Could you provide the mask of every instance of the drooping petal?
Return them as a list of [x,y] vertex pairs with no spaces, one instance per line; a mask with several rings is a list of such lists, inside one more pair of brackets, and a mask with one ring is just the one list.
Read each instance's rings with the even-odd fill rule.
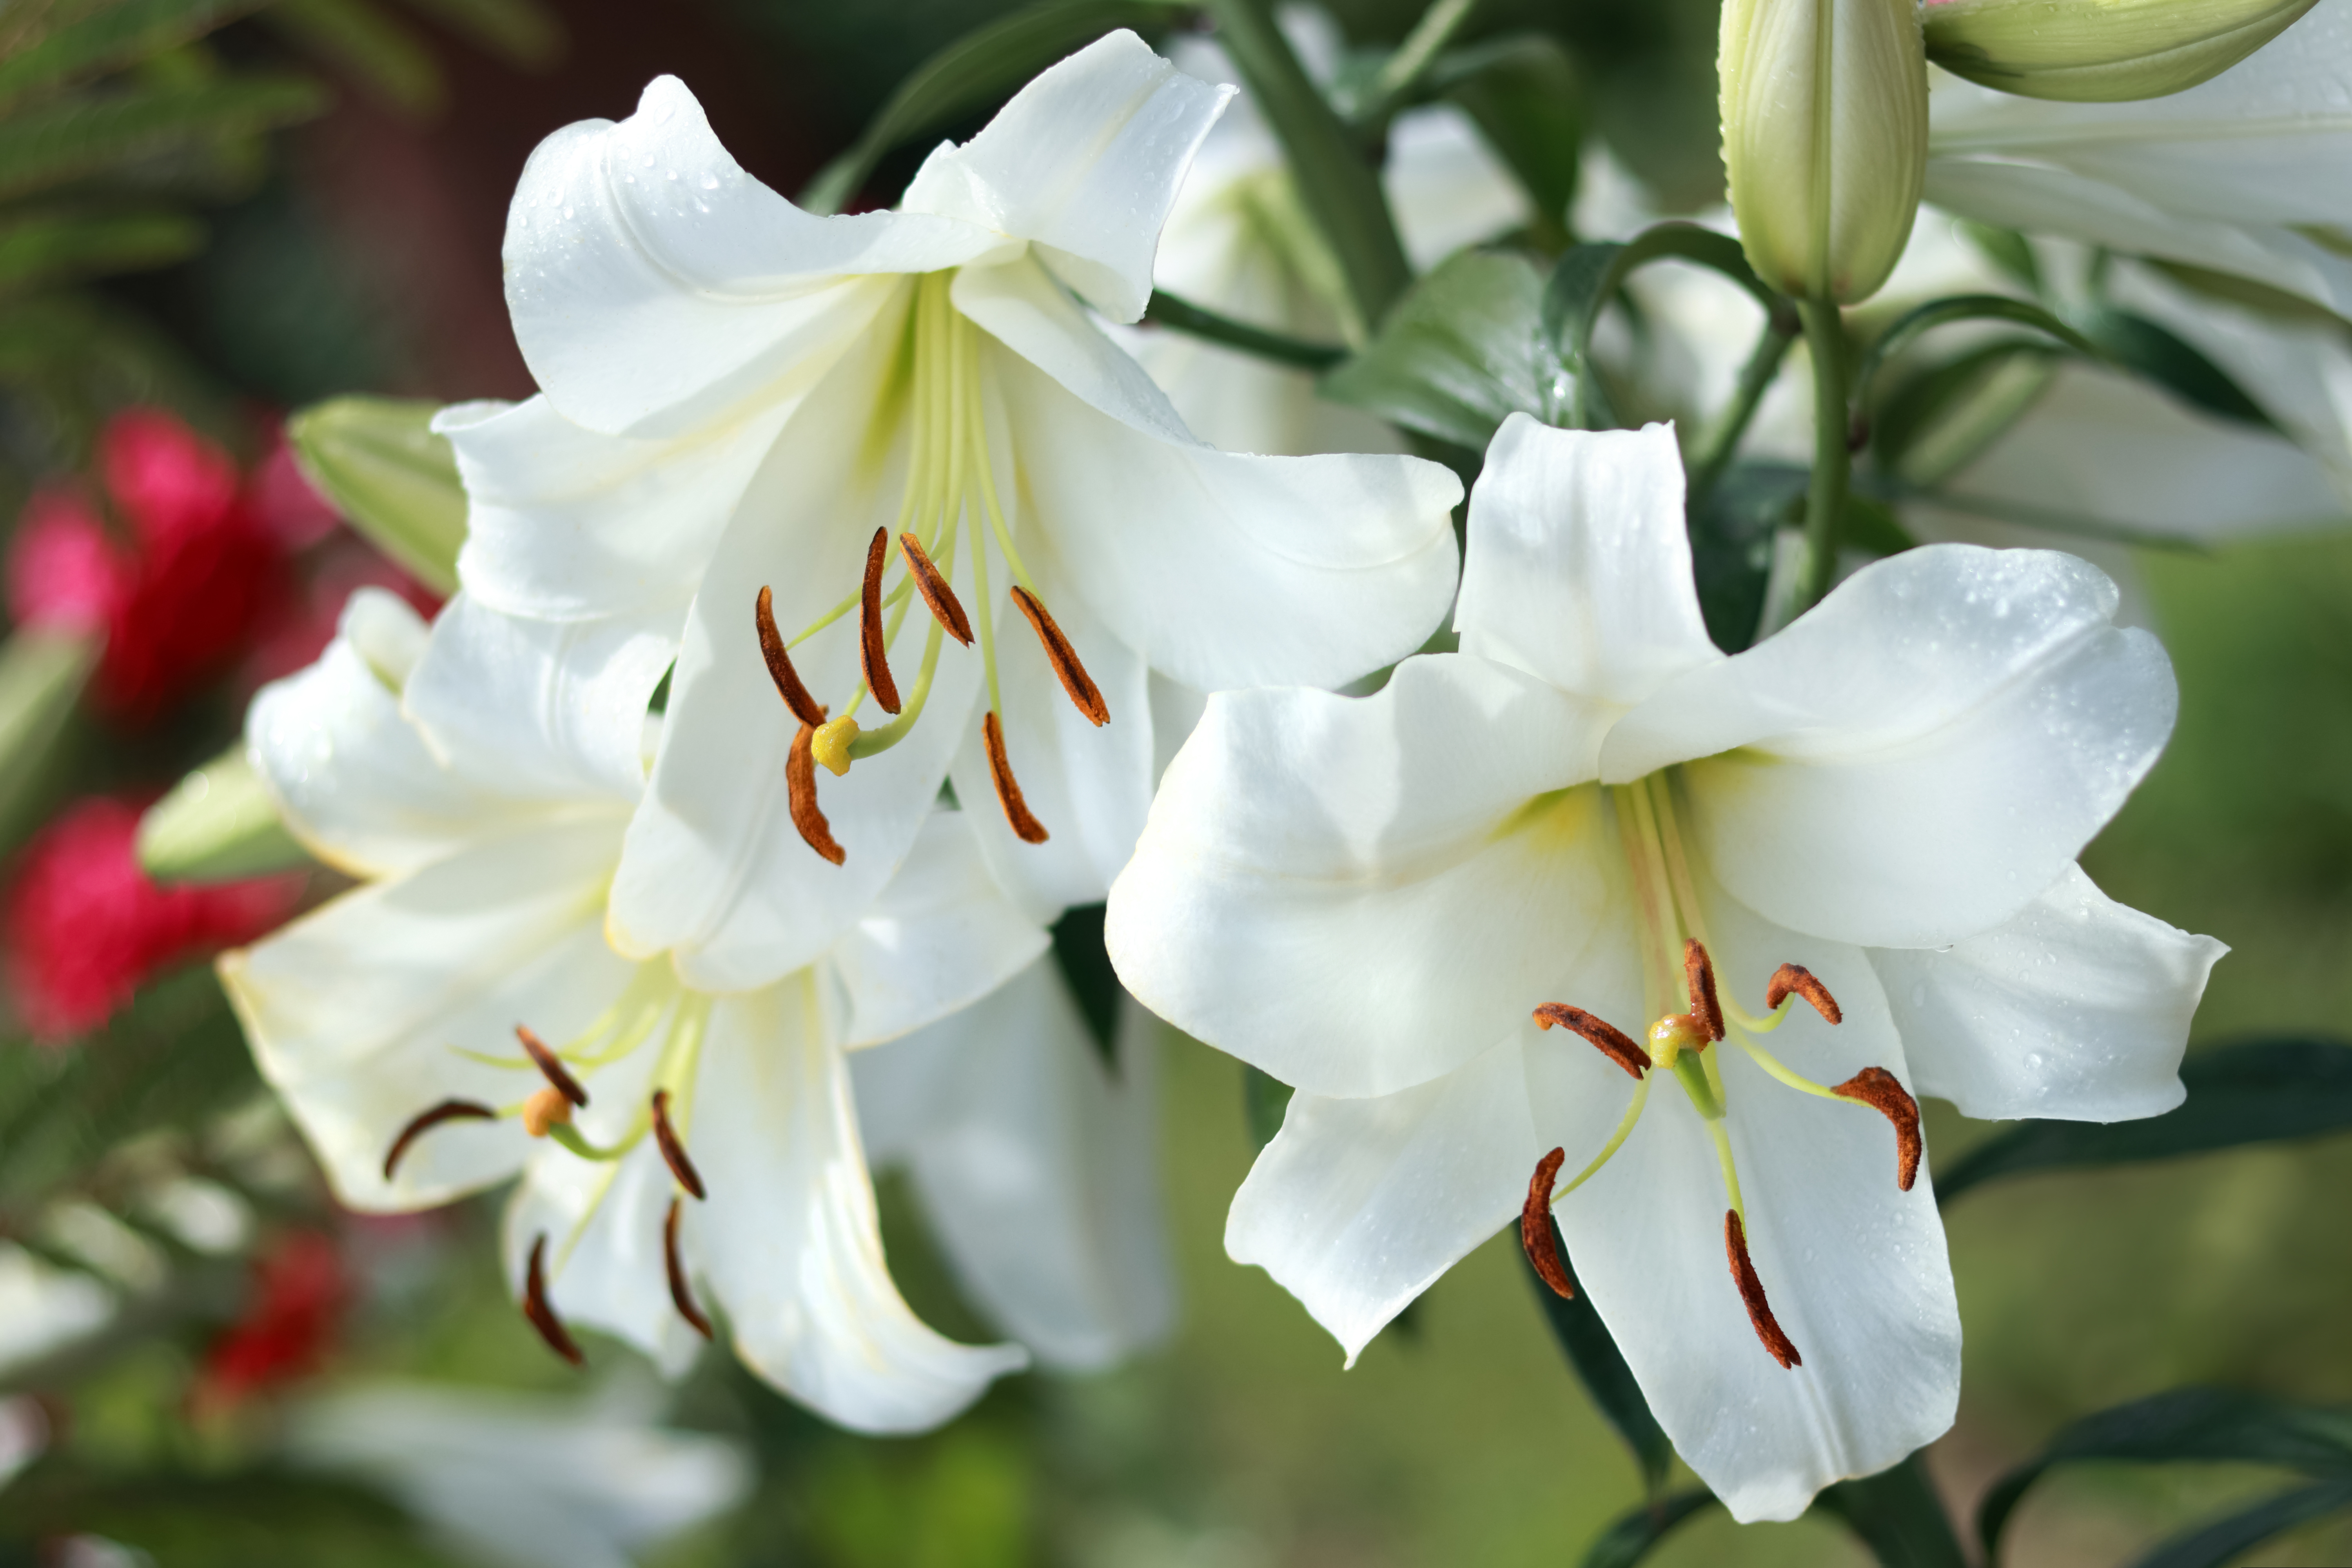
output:
[[901,204],[908,214],[937,214],[1031,242],[1047,267],[1107,316],[1128,323],[1141,318],[1150,294],[1153,249],[1193,153],[1235,90],[1191,78],[1153,52],[1134,33],[1121,28],[1050,68],[1022,89],[982,132],[961,146],[944,144],[925,161]]
[[2071,555],[1945,544],[1911,551],[1864,569],[1784,632],[1732,659],[1677,677],[1613,728],[1602,751],[1602,777],[1627,780],[1677,763],[1698,850],[1734,897],[1790,928],[1865,945],[1941,946],[2002,922],[2050,885],[2152,765],[2172,727],[2178,697],[2168,658],[2151,633],[2112,626],[2117,591],[2105,575]]
[[1446,1074],[1510,1034],[1596,946],[1623,940],[1627,922],[1614,920],[1622,862],[1601,791],[1571,788],[1591,752],[1593,725],[1570,700],[1531,676],[1464,655],[1408,659],[1381,693],[1360,700],[1297,689],[1220,693],[1165,776],[1134,859],[1111,889],[1106,938],[1120,975],[1139,1001],[1189,1032],[1313,1094],[1384,1095]]
[[822,218],[803,212],[746,174],[713,136],[698,102],[675,77],[656,77],[627,121],[581,121],[544,140],[528,161],[511,205],[503,252],[508,300],[518,342],[537,382],[563,416],[595,431],[645,437],[686,434],[700,425],[799,401],[888,299],[898,276],[951,267],[1006,246],[1003,237],[965,223],[927,215],[882,213]]
[[1174,1323],[1175,1290],[1160,1197],[1156,1143],[1157,1024],[1129,1008],[1115,1071],[1108,1069],[1054,963],[1041,960],[987,999],[917,1034],[852,1058],[861,1120],[875,1160],[908,1165],[933,1233],[971,1299],[1004,1331],[1057,1370],[1098,1371],[1161,1339]]
[[1412,457],[1376,455],[1268,458],[1219,453],[1194,441],[1142,369],[1108,340],[1033,261],[960,272],[954,303],[1008,351],[987,355],[1011,422],[1028,506],[1023,526],[1051,539],[1064,575],[1097,615],[1156,668],[1203,690],[1276,682],[1338,686],[1412,652],[1438,624],[1455,584],[1456,560],[1449,513],[1462,493],[1451,471]]
[[1943,950],[1872,950],[1871,954],[1922,1090],[1949,1100],[1971,1117],[2116,1121],[2158,1114],[2180,1103],[2185,1094],[2177,1073],[2210,966],[2229,950],[2210,937],[2193,935],[2108,899],[2079,868],[2070,866],[2057,882],[2006,923]]
[[714,1007],[693,1103],[689,1139],[710,1197],[686,1216],[692,1253],[720,1303],[738,1354],[762,1377],[845,1427],[875,1434],[923,1431],[963,1410],[995,1377],[1022,1369],[1028,1358],[1015,1345],[970,1347],[947,1341],[919,1321],[899,1296],[884,1261],[872,1188],[859,1141],[845,1058],[823,1035],[813,978],[805,976],[763,992],[722,999]]
[[[635,967],[610,952],[600,922],[621,819],[616,816],[498,838],[402,879],[348,893],[249,949],[223,955],[219,972],[264,1076],[285,1099],[343,1204],[371,1213],[425,1207],[505,1178],[520,1166],[530,1142],[514,1121],[458,1121],[419,1136],[388,1182],[382,1169],[396,1135],[417,1115],[447,1098],[506,1108],[540,1084],[514,1044],[513,1027],[525,1022],[551,1041],[571,1037],[619,994]],[[462,1050],[513,1058],[512,1068],[479,1063]]]
[[1455,617],[1463,652],[1516,666],[1580,697],[1622,709],[1638,703],[1674,676],[1723,658],[1707,635],[1696,595],[1684,514],[1683,465],[1671,426],[1652,425],[1637,432],[1586,432],[1552,429],[1523,414],[1513,414],[1496,432],[1471,499],[1465,559]]

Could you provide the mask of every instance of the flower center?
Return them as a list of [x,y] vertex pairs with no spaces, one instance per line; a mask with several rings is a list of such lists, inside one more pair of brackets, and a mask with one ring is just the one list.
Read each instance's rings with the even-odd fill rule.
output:
[[[1068,699],[1097,727],[1109,721],[1103,697],[1052,615],[1013,542],[994,478],[981,378],[979,330],[954,308],[950,294],[952,272],[937,272],[918,280],[907,327],[912,368],[907,472],[896,524],[877,530],[869,544],[859,587],[788,640],[778,630],[769,587],[759,589],[754,616],[762,654],[780,695],[800,725],[786,767],[790,814],[803,840],[824,859],[839,865],[845,858],[817,803],[815,768],[845,776],[856,761],[886,752],[909,734],[923,712],[947,637],[969,648],[977,637],[989,694],[983,733],[995,793],[1013,831],[1026,843],[1045,843],[1049,834],[1025,804],[1005,748],[990,581],[990,542],[1013,582],[1008,595],[1029,623]],[[850,616],[856,610],[861,678],[837,714],[815,700],[793,668],[789,652]],[[917,595],[932,617],[915,679],[903,697],[887,655]],[[967,547],[979,620],[968,616],[953,585],[960,542]],[[861,728],[856,716],[868,696],[890,720],[872,729]]]
[[[1654,1071],[1671,1071],[1713,1139],[1727,1200],[1725,1231],[1727,1263],[1759,1339],[1784,1369],[1801,1364],[1801,1356],[1774,1319],[1747,1245],[1745,1208],[1727,1125],[1731,1108],[1713,1045],[1728,1037],[1774,1079],[1807,1094],[1869,1106],[1888,1117],[1897,1140],[1897,1185],[1907,1192],[1914,1184],[1922,1151],[1917,1104],[1891,1072],[1873,1066],[1836,1087],[1816,1083],[1781,1064],[1756,1038],[1780,1026],[1794,1000],[1801,996],[1832,1026],[1842,1022],[1842,1012],[1826,984],[1801,965],[1783,963],[1767,982],[1763,1016],[1751,1015],[1717,991],[1701,905],[1685,851],[1668,769],[1610,790],[1641,921],[1644,1008],[1658,1014],[1643,1046],[1595,1015],[1565,1004],[1545,1003],[1533,1011],[1540,1028],[1562,1027],[1593,1044],[1638,1082],[1633,1097],[1612,1136],[1574,1179],[1554,1187],[1566,1152],[1555,1148],[1538,1164],[1522,1213],[1522,1244],[1543,1279],[1563,1296],[1572,1295],[1572,1284],[1556,1252],[1549,1211],[1615,1155],[1643,1112]],[[1678,990],[1688,1002],[1688,1012],[1658,1012]]]

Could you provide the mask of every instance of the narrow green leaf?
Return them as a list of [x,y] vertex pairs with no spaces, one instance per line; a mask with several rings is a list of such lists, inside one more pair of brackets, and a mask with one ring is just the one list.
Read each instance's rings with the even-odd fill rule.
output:
[[2222,1568],[2244,1552],[2295,1526],[2352,1506],[2352,1479],[2320,1482],[2280,1494],[2245,1510],[2170,1539],[2139,1560],[2133,1568]]
[[2279,428],[2270,416],[2229,375],[2202,353],[2166,327],[2138,313],[2110,306],[2098,306],[2070,312],[2071,322],[2111,362],[2166,388],[2186,402],[2217,416],[2273,431]]
[[2110,1166],[2334,1132],[2352,1128],[2352,1045],[2329,1040],[2284,1039],[2246,1041],[2201,1050],[2185,1059],[2180,1074],[2189,1096],[2181,1105],[2158,1117],[2113,1123],[2027,1121],[1979,1144],[1936,1178],[1938,1200],[1946,1204],[1987,1180],[2042,1171]]
[[310,864],[310,858],[283,825],[275,802],[239,744],[189,774],[142,816],[135,844],[140,865],[156,880],[202,883],[232,880]]
[[1587,1551],[1582,1568],[1632,1568],[1680,1525],[1718,1501],[1710,1491],[1696,1489],[1664,1496],[1627,1511],[1608,1526]]
[[1445,96],[1467,112],[1528,195],[1538,216],[1538,237],[1565,241],[1567,216],[1576,195],[1584,129],[1583,89],[1573,61],[1555,39],[1541,34],[1527,34],[1492,41],[1452,57],[1440,68]]
[[1540,323],[1541,281],[1533,264],[1514,253],[1465,252],[1451,258],[1414,286],[1398,305],[1367,349],[1323,378],[1320,391],[1328,398],[1373,414],[1408,429],[1482,453],[1504,417],[1519,410],[1553,423],[1564,394],[1564,373]]
[[1740,652],[1752,644],[1762,617],[1775,534],[1800,522],[1811,472],[1792,464],[1743,460],[1730,465],[1712,487],[1690,506],[1686,521],[1692,548],[1695,582],[1710,638],[1726,652]]
[[91,93],[58,100],[0,121],[0,197],[11,197],[75,180],[144,157],[195,143],[250,134],[314,117],[328,107],[328,97],[317,84],[296,77],[257,74],[209,82]]
[[0,822],[13,818],[43,773],[47,752],[70,713],[98,660],[101,644],[98,636],[32,629],[16,632],[0,646]]
[[1262,1151],[1279,1131],[1294,1089],[1255,1067],[1244,1063],[1244,1108],[1245,1121],[1255,1147]]
[[2056,342],[2095,359],[2105,357],[2099,348],[2075,328],[2037,304],[2000,295],[1982,294],[1948,297],[1922,303],[1891,323],[1863,354],[1853,382],[1851,403],[1854,408],[1867,412],[1874,406],[1871,394],[1880,369],[1922,334],[1942,325],[1971,321],[1999,321],[2026,326],[2047,334]]
[[268,0],[122,0],[42,35],[29,46],[0,58],[0,106],[35,92],[65,87],[149,58],[209,32],[265,4]]
[[567,41],[561,17],[538,0],[407,0],[411,7],[426,14],[475,46],[524,70],[541,71],[552,68],[563,54]]
[[1841,1520],[1886,1568],[1967,1568],[1966,1556],[1929,1480],[1919,1455],[1916,1452],[1896,1466],[1872,1476],[1837,1483],[1820,1493],[1813,1507]]
[[1689,222],[1673,221],[1655,224],[1628,242],[1578,245],[1562,257],[1545,291],[1542,318],[1564,361],[1578,373],[1575,425],[1580,428],[1602,427],[1595,422],[1608,418],[1598,383],[1587,365],[1591,341],[1601,313],[1633,270],[1654,260],[1675,259],[1707,268],[1749,292],[1776,321],[1793,321],[1793,306],[1756,277],[1736,238]]
[[1190,302],[1162,290],[1152,292],[1142,321],[1232,347],[1265,359],[1308,370],[1327,370],[1349,357],[1347,350],[1337,345],[1312,342],[1252,325]]
[[1906,378],[1885,396],[1870,419],[1869,433],[1874,466],[1916,485],[1934,486],[1974,459],[2028,412],[2054,379],[2063,351],[2032,340],[2009,339],[1986,344]]
[[1104,938],[1106,906],[1099,903],[1068,909],[1051,929],[1054,956],[1107,1069],[1116,1074],[1118,1068],[1116,1037],[1123,989],[1107,952]]
[[2032,294],[2038,296],[2042,292],[2042,280],[2038,258],[2027,237],[2016,231],[1963,219],[1958,225],[1958,232],[2000,269]]
[[1919,542],[1905,528],[1890,505],[1869,496],[1849,492],[1845,499],[1839,537],[1842,548],[1857,550],[1881,559],[1916,547]]
[[[1558,1342],[1597,1406],[1627,1444],[1641,1472],[1645,1492],[1654,1499],[1661,1495],[1672,1463],[1673,1447],[1652,1412],[1635,1377],[1580,1282],[1573,1299],[1561,1299],[1523,1258],[1523,1266]],[[1556,1221],[1552,1222],[1553,1242],[1572,1283],[1577,1277]]]
[[206,226],[191,216],[166,211],[111,213],[30,213],[0,222],[0,290],[14,292],[66,279],[138,270],[169,265],[201,250],[206,237]]
[[303,473],[353,526],[434,591],[446,595],[457,589],[456,561],[466,532],[467,502],[450,444],[428,428],[438,404],[352,395],[312,405],[289,419],[286,433]]
[[446,84],[438,64],[418,34],[368,0],[272,0],[262,19],[301,51],[345,77],[378,103],[412,118],[437,115],[446,102]]

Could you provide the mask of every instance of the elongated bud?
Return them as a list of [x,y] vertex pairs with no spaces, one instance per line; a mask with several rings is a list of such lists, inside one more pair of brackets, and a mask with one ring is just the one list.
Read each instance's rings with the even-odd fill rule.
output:
[[1907,242],[1924,185],[1928,124],[1922,29],[1914,0],[1725,0],[1718,61],[1724,154],[1732,202],[1747,258],[1765,281],[1794,296],[1843,304],[1866,299],[1885,282]]
[[2315,0],[1930,0],[1924,11],[1927,56],[1955,74],[2007,93],[2066,101],[2122,101],[2169,95],[2200,84],[2247,58],[2309,11]]

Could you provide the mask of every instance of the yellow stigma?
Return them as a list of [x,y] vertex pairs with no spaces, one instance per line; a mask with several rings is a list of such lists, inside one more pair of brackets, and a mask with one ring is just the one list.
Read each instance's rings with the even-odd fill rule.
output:
[[811,740],[811,749],[814,759],[837,776],[846,774],[850,768],[852,758],[850,745],[859,733],[859,727],[854,718],[845,715],[817,727]]
[[1654,1022],[1648,1033],[1648,1048],[1655,1068],[1672,1071],[1682,1051],[1702,1049],[1709,1043],[1709,1037],[1692,1016],[1685,1014],[1669,1014]]
[[573,1107],[562,1092],[551,1085],[541,1087],[525,1100],[520,1117],[527,1132],[534,1138],[544,1137],[553,1126],[570,1124]]

